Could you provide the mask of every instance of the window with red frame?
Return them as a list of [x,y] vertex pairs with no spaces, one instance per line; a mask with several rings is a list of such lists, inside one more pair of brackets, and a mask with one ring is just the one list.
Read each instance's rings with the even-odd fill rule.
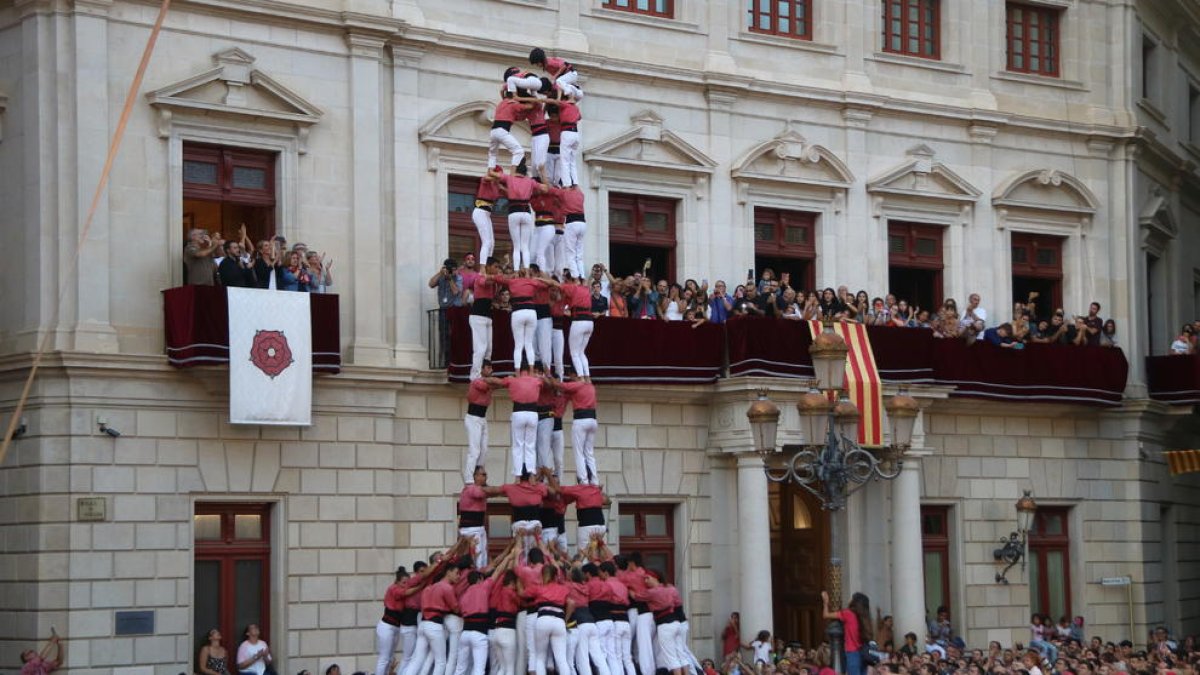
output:
[[950,582],[950,552],[949,525],[950,507],[942,505],[922,505],[921,510],[923,564],[925,587],[925,605],[932,614],[938,607],[951,607]]
[[882,0],[882,38],[884,51],[923,58],[940,59],[940,0]]
[[603,0],[602,4],[603,8],[650,16],[670,18],[674,18],[674,0]]
[[1035,301],[1037,318],[1049,318],[1055,309],[1062,307],[1063,263],[1063,248],[1065,237],[1018,232],[1013,232],[1011,236],[1012,280],[1012,295],[1014,302],[1026,302],[1031,292],[1039,294]]
[[1048,615],[1056,622],[1059,617],[1072,615],[1070,592],[1070,546],[1069,519],[1070,509],[1066,507],[1047,507],[1039,506],[1034,521],[1034,527],[1028,537],[1028,558],[1031,606],[1033,612]]
[[[449,239],[448,256],[461,263],[467,253],[474,253],[477,257],[480,249],[480,237],[472,219],[476,191],[479,184],[479,178],[455,175],[451,175],[447,177],[448,185],[448,221]],[[491,219],[495,243],[493,257],[502,260],[505,255],[511,255],[512,247],[507,222],[507,201],[502,196],[493,207]],[[487,261],[477,260],[481,268]]]
[[908,302],[910,306],[933,310],[941,305],[943,293],[942,280],[943,268],[943,227],[934,225],[908,222],[888,221],[889,277],[889,292]]
[[234,651],[243,638],[248,624],[258,624],[262,639],[270,643],[271,636],[270,605],[271,505],[259,503],[198,503],[195,507],[193,524],[194,556],[193,613],[194,644],[202,644],[209,629],[216,628],[224,635],[224,643]]
[[762,270],[769,267],[774,271],[776,280],[781,280],[784,273],[789,275],[789,286],[798,291],[812,291],[815,286],[815,268],[816,252],[815,237],[816,215],[812,213],[759,207],[754,208],[755,264],[756,275],[761,275]]
[[619,545],[621,553],[626,554],[636,551],[641,554],[644,568],[656,570],[663,574],[666,581],[674,583],[675,561],[674,520],[675,506],[670,504],[622,504],[619,517]]
[[656,279],[675,279],[676,217],[678,200],[653,196],[612,193],[609,197],[609,266],[614,275],[628,275],[642,270],[646,260],[650,260],[650,275]]
[[1053,77],[1059,77],[1059,26],[1061,9],[1051,8],[1008,1],[1006,9],[1007,70],[1015,72],[1021,72]]
[[754,32],[803,39],[812,39],[812,5],[811,0],[749,0],[749,31]]
[[236,239],[239,226],[244,224],[252,243],[275,236],[276,181],[275,176],[277,153],[238,148],[185,143],[183,147],[182,181],[183,185],[183,225],[185,242],[191,228],[202,228],[214,234],[221,233],[225,239]]

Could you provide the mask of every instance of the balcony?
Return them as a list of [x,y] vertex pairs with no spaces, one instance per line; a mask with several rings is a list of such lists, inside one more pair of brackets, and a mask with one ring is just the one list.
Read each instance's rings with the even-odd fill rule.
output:
[[[879,375],[884,382],[948,385],[955,387],[953,396],[1008,401],[1114,406],[1121,404],[1129,366],[1121,349],[1032,344],[1021,350],[1002,349],[981,341],[968,346],[964,340],[935,338],[929,330],[881,327],[867,327]],[[724,325],[704,324],[694,329],[688,323],[604,318],[597,320],[588,351],[593,378],[596,382],[652,384],[710,383],[721,377],[755,376],[812,378],[813,372],[808,350],[812,338],[804,322],[758,317],[738,317]],[[466,307],[448,310],[449,346],[448,373],[450,381],[465,382],[470,374],[471,338]],[[493,324],[493,364],[497,374],[511,373],[513,346],[508,312],[495,312]],[[1193,390],[1198,373],[1193,366]]]
[[[218,286],[183,286],[163,291],[166,352],[169,364],[177,368],[188,368],[229,362],[228,313],[226,288]],[[313,356],[313,372],[337,374],[341,369],[339,310],[339,299],[338,295],[313,293],[310,297]]]
[[1146,362],[1147,382],[1151,399],[1170,404],[1200,404],[1200,354],[1194,355],[1172,355],[1147,357]]

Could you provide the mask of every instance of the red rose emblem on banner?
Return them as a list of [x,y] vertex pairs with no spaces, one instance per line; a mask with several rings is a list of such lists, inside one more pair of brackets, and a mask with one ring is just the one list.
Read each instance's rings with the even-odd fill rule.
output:
[[250,361],[265,374],[273,379],[287,369],[293,362],[292,354],[286,337],[282,331],[268,330],[257,330],[251,348]]

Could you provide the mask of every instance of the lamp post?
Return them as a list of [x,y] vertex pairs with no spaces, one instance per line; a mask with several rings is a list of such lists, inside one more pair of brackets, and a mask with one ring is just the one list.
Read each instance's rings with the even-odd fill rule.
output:
[[994,549],[994,559],[999,562],[1006,563],[1005,567],[995,575],[996,583],[1005,585],[1009,583],[1006,576],[1009,570],[1020,561],[1023,572],[1026,564],[1028,534],[1032,529],[1037,506],[1029,490],[1025,490],[1022,497],[1017,501],[1015,506],[1017,513],[1017,531],[1000,540],[1001,548]]
[[[848,346],[827,321],[823,331],[814,338],[810,351],[816,376],[809,391],[797,403],[805,444],[788,455],[776,446],[780,410],[768,399],[766,389],[762,390],[747,412],[756,450],[763,457],[766,476],[771,482],[795,484],[811,493],[825,510],[835,514],[845,508],[848,497],[871,480],[892,480],[900,474],[904,453],[909,449],[919,407],[914,399],[902,393],[889,399],[885,405],[889,418],[890,444],[880,448],[865,448],[857,444],[859,411],[844,395],[845,366]],[[841,585],[840,530],[837,518],[830,517],[830,557],[828,561],[826,585],[832,603],[841,607]],[[840,621],[830,620],[826,628],[834,667],[840,674],[846,672],[842,650],[843,627]]]

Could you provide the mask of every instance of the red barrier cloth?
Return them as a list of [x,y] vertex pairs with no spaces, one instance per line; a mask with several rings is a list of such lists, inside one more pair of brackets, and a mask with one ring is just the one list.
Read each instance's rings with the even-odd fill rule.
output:
[[[587,351],[593,381],[615,383],[672,383],[689,384],[714,382],[721,374],[724,343],[722,326],[705,323],[694,329],[688,322],[603,318],[594,321],[594,329]],[[449,379],[455,382],[468,381],[471,362],[471,333],[468,321],[469,308],[451,308],[447,311],[451,335]],[[493,335],[492,364],[497,376],[513,372],[511,316],[508,312],[493,312]],[[564,346],[564,362],[570,363],[569,349]],[[569,334],[569,323],[565,332]]]
[[1200,355],[1166,355],[1147,357],[1146,362],[1147,380],[1151,399],[1168,403],[1200,403]]
[[[165,340],[168,362],[177,369],[228,362],[228,312],[226,288],[218,286],[183,286],[163,291]],[[341,367],[339,316],[339,299],[338,295],[313,293],[311,297],[311,317],[313,353],[313,368],[315,372],[338,373]]]
[[960,396],[1024,402],[1069,403],[1097,405],[1120,405],[1129,369],[1123,351],[1115,348],[1030,344],[1019,350],[1002,348],[979,340],[971,345],[960,339],[937,339],[933,350],[935,379],[937,383],[957,386],[954,396]]
[[729,319],[725,325],[728,344],[729,376],[755,375],[811,379],[815,376],[808,349],[813,339],[804,321],[787,320],[753,316],[736,316]]

